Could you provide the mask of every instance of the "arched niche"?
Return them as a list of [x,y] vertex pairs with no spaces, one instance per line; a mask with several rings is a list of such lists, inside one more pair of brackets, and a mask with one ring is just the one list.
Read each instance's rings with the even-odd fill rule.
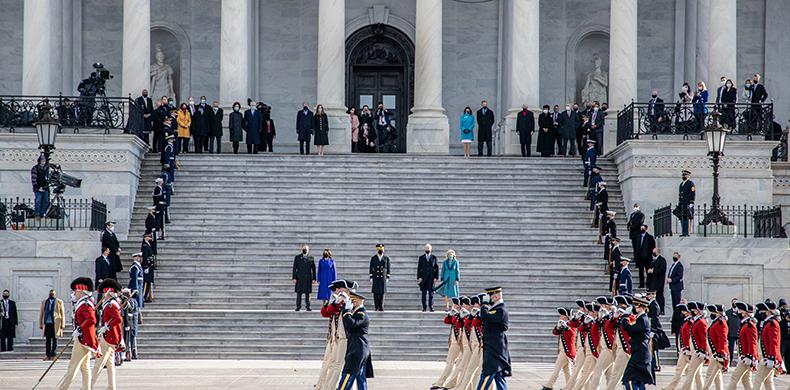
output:
[[581,97],[581,92],[585,85],[587,75],[593,68],[593,59],[596,54],[602,61],[602,70],[608,73],[610,69],[609,64],[609,30],[608,26],[596,24],[586,24],[578,27],[570,36],[565,50],[566,58],[565,101],[583,104]]
[[[157,45],[161,45],[162,50],[165,54],[166,62],[174,69],[173,84],[178,102],[185,101],[191,92],[191,46],[188,36],[181,26],[171,23],[163,21],[151,22],[151,65],[156,63],[155,53]],[[160,96],[154,96],[154,98],[160,98]]]

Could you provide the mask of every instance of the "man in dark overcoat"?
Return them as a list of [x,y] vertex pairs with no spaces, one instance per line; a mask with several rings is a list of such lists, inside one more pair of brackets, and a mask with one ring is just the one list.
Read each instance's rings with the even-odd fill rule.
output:
[[249,109],[245,110],[242,123],[242,128],[246,133],[247,154],[257,154],[259,150],[261,142],[260,136],[263,128],[263,114],[259,112],[255,102],[250,100],[249,102]]
[[356,390],[367,390],[366,379],[374,377],[370,348],[367,338],[369,325],[369,318],[363,305],[365,297],[354,292],[350,292],[349,296],[350,302],[343,302],[342,317],[343,324],[347,337],[347,345],[342,374],[338,386],[338,390],[351,390],[356,383]]
[[312,284],[316,282],[316,268],[313,256],[309,256],[309,246],[306,244],[302,246],[302,252],[294,257],[292,276],[297,296],[296,301],[296,307],[295,311],[301,311],[302,294],[305,296],[305,306],[307,311],[311,311],[310,304],[310,295],[312,292]]
[[432,247],[430,244],[426,244],[424,248],[425,253],[420,256],[418,260],[417,277],[417,281],[420,287],[421,295],[422,311],[424,312],[429,308],[432,313],[433,311],[433,295],[434,283],[438,280],[439,272],[436,256],[432,254]]
[[196,106],[195,110],[192,114],[191,133],[195,142],[195,153],[202,153],[208,149],[208,144],[207,144],[209,133],[209,127],[212,120],[213,113],[210,107],[206,102],[205,96],[201,96],[200,103]]
[[643,297],[634,297],[633,301],[635,313],[635,316],[623,316],[621,320],[621,326],[630,336],[630,341],[632,352],[623,375],[622,381],[626,389],[633,390],[645,390],[645,385],[651,384],[655,384],[655,379],[651,364],[652,357],[650,347],[650,342],[652,335],[650,321],[647,313],[647,309],[649,304]]
[[517,114],[516,123],[516,130],[519,135],[519,141],[521,148],[521,153],[522,157],[531,157],[531,148],[532,136],[535,130],[535,122],[534,115],[528,108],[528,104],[522,104],[522,110]]
[[116,223],[112,221],[108,221],[105,225],[105,230],[101,234],[101,245],[103,249],[105,247],[110,249],[109,258],[113,272],[122,272],[122,265],[120,257],[121,251],[119,241],[114,232],[115,225]]
[[567,104],[564,112],[559,115],[558,126],[558,132],[561,139],[560,155],[565,155],[576,156],[576,131],[580,124],[580,119],[577,113],[571,110],[571,105]]
[[492,154],[492,128],[495,122],[495,117],[493,111],[488,107],[486,99],[481,102],[481,108],[477,111],[476,116],[478,127],[478,156],[483,157],[483,145],[486,144],[487,154],[490,158]]
[[310,142],[313,131],[314,115],[312,111],[310,110],[307,102],[303,102],[303,108],[297,112],[296,125],[296,131],[300,147],[300,154],[306,155],[310,155]]
[[374,305],[376,311],[383,311],[384,294],[387,292],[387,284],[390,277],[390,258],[384,254],[384,245],[380,243],[376,245],[377,253],[371,257],[369,267],[369,276],[372,286],[372,292],[374,295]]
[[480,317],[483,329],[483,359],[480,380],[477,389],[493,389],[492,384],[499,390],[507,390],[506,378],[512,375],[511,361],[508,348],[508,342],[506,332],[509,327],[509,318],[508,311],[502,298],[502,287],[493,287],[485,290],[488,295],[483,297],[484,301],[480,310]]

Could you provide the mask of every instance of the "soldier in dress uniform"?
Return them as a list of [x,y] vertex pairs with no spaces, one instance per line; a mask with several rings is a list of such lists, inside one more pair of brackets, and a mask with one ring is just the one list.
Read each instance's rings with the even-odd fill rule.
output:
[[711,358],[707,369],[706,376],[702,389],[708,389],[711,385],[715,384],[716,390],[723,390],[722,373],[727,372],[730,359],[730,352],[728,348],[728,335],[729,331],[724,306],[717,304],[707,306],[712,321],[709,325],[707,335]]
[[464,376],[455,388],[459,390],[474,390],[476,385],[475,379],[480,376],[480,371],[483,351],[482,332],[482,321],[480,317],[480,304],[484,294],[480,294],[470,297],[472,306],[471,313],[471,335],[469,336],[470,342],[471,356],[464,372]]
[[[593,166],[591,176],[589,180],[589,185],[587,189],[587,196],[590,201],[590,211],[594,211],[596,202],[596,195],[599,183],[603,181],[603,178],[600,173],[602,169],[597,166]],[[592,226],[596,227],[597,225]]]
[[634,297],[633,301],[635,316],[629,316],[621,319],[621,325],[630,336],[630,342],[632,350],[631,356],[627,364],[622,380],[626,390],[645,390],[645,386],[651,384],[655,384],[655,378],[651,368],[651,354],[649,345],[651,338],[650,324],[647,315],[648,302],[644,298]]
[[629,360],[632,354],[630,340],[630,335],[627,330],[623,327],[622,322],[625,318],[627,321],[632,314],[632,299],[630,296],[618,295],[613,298],[615,304],[613,307],[613,319],[615,322],[616,338],[615,359],[610,372],[607,385],[607,390],[616,390],[622,383],[622,378]]
[[649,304],[647,313],[650,320],[651,327],[651,331],[655,340],[650,344],[651,348],[651,354],[652,358],[651,365],[654,371],[661,371],[660,356],[656,347],[655,339],[657,338],[660,332],[662,337],[666,338],[666,335],[660,322],[660,307],[656,299],[656,290],[648,289],[645,293],[645,297]]
[[584,167],[584,179],[583,186],[586,187],[588,186],[588,182],[592,172],[592,168],[596,166],[597,155],[595,151],[595,140],[589,139],[587,141],[587,150],[582,156]]
[[704,317],[705,304],[700,302],[695,301],[687,304],[693,315],[693,323],[691,329],[691,354],[690,361],[688,366],[686,379],[681,390],[690,390],[693,384],[696,389],[702,389],[703,381],[701,370],[702,366],[708,361],[707,331],[708,325],[707,321]]
[[[350,294],[358,289],[357,283],[349,280],[337,280],[330,285],[330,289],[334,288],[334,303],[328,303],[326,313],[322,307],[321,314],[328,318],[331,326],[335,326],[333,354],[327,369],[326,377],[322,377],[323,381],[319,381],[322,390],[335,390],[338,384],[343,366],[347,349],[347,338],[346,333],[341,316],[346,301],[350,299]],[[332,316],[327,317],[327,313]]]
[[77,301],[73,304],[74,312],[73,323],[75,328],[72,335],[74,341],[67,371],[58,386],[60,390],[68,389],[79,369],[82,375],[82,389],[87,390],[91,388],[91,375],[90,362],[91,356],[98,351],[98,341],[96,335],[96,314],[92,297],[93,287],[92,279],[85,277],[78,277],[72,281],[70,286],[73,293],[73,298]]
[[433,385],[430,389],[441,389],[453,371],[456,364],[460,359],[462,354],[461,343],[460,345],[461,329],[458,319],[460,310],[460,297],[454,297],[450,300],[451,305],[444,318],[444,323],[451,326],[448,338],[448,352],[445,367],[438,380]]
[[[678,358],[674,375],[669,385],[664,388],[664,390],[674,390],[680,382],[682,376],[686,375],[692,353],[691,350],[691,331],[693,324],[693,316],[686,303],[680,303],[675,308],[677,312],[681,313],[683,319],[679,329],[678,346]],[[701,379],[697,386],[702,386]]]
[[384,311],[383,307],[384,303],[384,295],[387,290],[387,286],[390,276],[390,258],[384,254],[384,245],[380,243],[376,245],[377,253],[371,257],[369,267],[369,276],[372,286],[372,292],[374,296],[374,307],[375,311]]
[[471,329],[471,299],[467,296],[461,296],[459,299],[461,309],[458,315],[458,324],[460,327],[459,343],[461,351],[460,355],[452,371],[442,388],[446,389],[459,387],[460,383],[464,376],[470,359],[472,351],[470,347]]
[[143,302],[145,303],[152,302],[154,297],[153,289],[154,287],[154,275],[156,266],[155,261],[155,255],[156,253],[155,248],[152,244],[153,240],[152,234],[145,234],[143,242],[141,246],[142,260],[141,264],[143,271],[143,288],[141,293]]
[[569,309],[561,307],[557,309],[559,316],[558,322],[552,330],[552,334],[558,337],[558,344],[560,348],[558,354],[553,371],[547,382],[543,385],[542,390],[552,390],[559,376],[560,372],[564,373],[566,387],[570,380],[571,372],[574,365],[576,354],[576,348],[575,344],[576,336],[576,329],[570,326],[570,318],[571,314]]
[[752,372],[756,367],[758,357],[757,346],[758,340],[757,323],[752,315],[753,311],[753,307],[746,303],[737,300],[734,305],[738,312],[740,319],[740,325],[737,342],[738,354],[737,365],[733,370],[727,389],[730,390],[735,390],[739,382],[741,382],[745,390],[752,390]]
[[108,382],[108,389],[115,390],[115,355],[116,351],[122,351],[125,349],[123,337],[123,319],[119,296],[122,289],[120,284],[113,279],[105,279],[97,290],[102,294],[101,325],[97,332],[99,336],[99,349],[101,356],[100,360],[97,356],[97,361],[93,368],[92,377],[92,386],[94,386],[102,369],[106,367]]
[[581,369],[590,353],[589,348],[589,344],[587,341],[589,329],[589,325],[585,323],[585,318],[587,317],[585,303],[583,299],[577,299],[575,302],[578,307],[569,323],[570,327],[577,330],[577,338],[576,357],[574,367],[570,378],[565,387],[565,389],[569,390],[574,388],[580,374]]
[[583,366],[580,368],[580,372],[571,390],[580,390],[585,389],[590,381],[593,371],[597,363],[600,353],[601,330],[597,321],[598,314],[601,306],[594,302],[585,302],[585,308],[587,313],[584,319],[584,325],[587,326],[587,340],[589,354],[585,358]]
[[600,350],[598,359],[594,368],[588,385],[588,389],[595,390],[599,388],[602,378],[607,377],[615,360],[615,333],[616,321],[613,317],[611,311],[611,307],[614,301],[604,296],[598,296],[595,301],[600,305],[597,321],[603,341],[603,346]]
[[[619,288],[619,282],[617,276],[619,272],[622,256],[622,254],[619,246],[620,242],[620,239],[614,236],[611,240],[612,244],[611,253],[610,251],[607,267],[607,271],[610,277],[609,282],[609,291],[614,291]],[[615,295],[620,295],[618,294],[612,294]]]
[[752,382],[752,390],[760,390],[763,386],[768,390],[774,389],[774,374],[784,374],[782,357],[780,351],[780,327],[777,308],[776,304],[772,301],[757,303],[755,306],[757,310],[762,312],[765,317],[760,326],[760,343],[761,359],[757,365],[757,369]]
[[367,338],[369,323],[369,319],[364,307],[364,297],[354,292],[350,292],[350,299],[345,301],[341,316],[348,340],[343,371],[337,390],[350,390],[355,383],[357,390],[367,390],[366,378],[373,378],[373,369],[370,350]]
[[142,252],[137,252],[132,255],[133,261],[130,267],[128,288],[130,292],[136,291],[138,292],[137,299],[137,307],[142,308],[143,304],[142,289],[143,291],[144,277],[143,268],[141,263],[143,254]]
[[693,210],[695,199],[696,189],[693,181],[690,180],[691,172],[687,170],[682,170],[682,180],[679,186],[678,205],[673,212],[681,221],[681,237],[688,236],[691,222],[693,218]]
[[[337,280],[330,283],[328,287],[332,294],[329,300],[324,303],[321,309],[321,315],[329,320],[327,338],[327,342],[317,383],[313,388],[317,390],[322,389],[327,382],[330,366],[334,359],[335,350],[337,347],[338,338],[337,337],[338,327],[341,305],[338,300],[337,285]],[[334,384],[336,389],[336,382]]]
[[150,206],[146,209],[148,210],[148,214],[146,215],[144,236],[146,234],[152,234],[154,239],[152,243],[152,248],[156,249],[156,236],[158,231],[157,220],[157,214],[155,206]]
[[631,272],[628,266],[630,262],[630,259],[625,257],[621,257],[620,262],[620,268],[619,273],[615,273],[614,279],[618,281],[619,288],[618,289],[618,295],[633,295],[633,286]]
[[483,325],[483,341],[484,347],[481,374],[477,390],[490,390],[494,383],[496,390],[507,390],[506,378],[512,375],[511,363],[506,332],[509,326],[509,318],[507,309],[503,300],[501,287],[494,287],[484,290],[488,295],[483,300],[480,314]]
[[165,239],[165,225],[166,203],[164,189],[164,181],[161,177],[155,178],[155,186],[152,192],[152,199],[153,205],[156,209],[157,223],[157,227],[160,232],[160,239],[163,240]]

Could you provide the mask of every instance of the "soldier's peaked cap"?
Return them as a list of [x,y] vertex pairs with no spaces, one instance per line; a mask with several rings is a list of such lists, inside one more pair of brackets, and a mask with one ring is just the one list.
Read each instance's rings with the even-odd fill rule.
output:
[[383,243],[380,243],[376,244],[376,249],[384,249],[384,245]]
[[496,287],[486,288],[484,291],[489,294],[493,294],[500,293],[502,292],[502,288],[498,286]]
[[359,294],[355,292],[351,292],[350,294],[350,298],[353,300],[365,300],[366,298],[362,295]]
[[682,170],[682,174],[691,175],[691,171],[687,170]]
[[72,281],[70,286],[73,291],[87,291],[92,292],[94,289],[94,285],[92,279],[88,277],[78,277]]

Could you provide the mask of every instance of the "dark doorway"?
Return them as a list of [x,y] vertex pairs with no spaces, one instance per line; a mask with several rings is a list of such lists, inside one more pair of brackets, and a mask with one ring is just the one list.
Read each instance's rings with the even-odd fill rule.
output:
[[390,113],[391,123],[398,133],[396,152],[406,152],[406,127],[409,113],[413,100],[413,62],[414,47],[410,39],[400,31],[387,25],[371,25],[357,31],[348,38],[346,47],[347,61],[347,106],[355,106],[359,109],[366,104],[374,111],[378,102],[382,102]]

